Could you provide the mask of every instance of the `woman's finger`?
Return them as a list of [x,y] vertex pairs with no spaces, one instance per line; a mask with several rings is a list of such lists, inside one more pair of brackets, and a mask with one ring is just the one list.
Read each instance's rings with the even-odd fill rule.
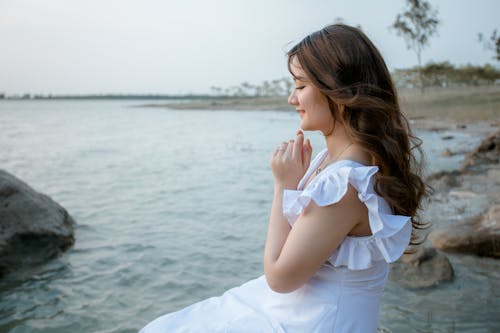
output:
[[309,139],[307,139],[303,145],[303,150],[302,148],[303,156],[303,166],[307,169],[309,166],[311,160],[312,152],[312,147]]
[[284,154],[287,158],[292,156],[293,149],[294,145],[294,140],[290,140],[287,144],[286,147],[286,151],[285,149]]
[[302,164],[302,150],[304,139],[302,132],[298,132],[296,141],[295,142],[293,146],[292,154],[292,158],[296,160],[299,160]]
[[279,155],[284,153],[285,152],[288,145],[288,142],[283,141],[282,143],[278,145],[274,151],[273,156],[274,157],[278,156]]
[[274,156],[276,156],[282,153],[286,150],[286,145],[284,145],[283,143],[279,145],[275,148],[273,155]]

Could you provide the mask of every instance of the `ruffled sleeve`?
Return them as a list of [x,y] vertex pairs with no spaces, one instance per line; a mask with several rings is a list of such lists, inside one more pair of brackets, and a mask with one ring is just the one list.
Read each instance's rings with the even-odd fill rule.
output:
[[329,205],[339,202],[346,193],[350,183],[357,191],[359,200],[364,203],[368,210],[369,223],[372,235],[365,237],[346,237],[339,247],[329,258],[330,263],[336,266],[346,266],[350,269],[365,269],[371,267],[376,261],[384,260],[388,263],[394,262],[402,255],[409,243],[411,235],[411,220],[410,216],[394,215],[386,201],[374,192],[374,176],[378,171],[377,166],[366,166],[350,160],[343,160],[330,165],[311,182],[304,190],[285,190],[283,200],[283,213],[292,226],[304,209],[312,200],[320,207]]

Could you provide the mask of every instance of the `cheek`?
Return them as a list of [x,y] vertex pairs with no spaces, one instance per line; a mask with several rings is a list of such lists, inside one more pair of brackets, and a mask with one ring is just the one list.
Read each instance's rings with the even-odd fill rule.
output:
[[332,116],[327,99],[322,98],[318,98],[316,103],[315,104],[315,108],[318,119],[319,117],[321,120],[328,121]]

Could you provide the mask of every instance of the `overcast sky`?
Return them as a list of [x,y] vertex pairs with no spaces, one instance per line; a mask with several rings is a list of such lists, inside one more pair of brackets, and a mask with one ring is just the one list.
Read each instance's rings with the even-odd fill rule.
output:
[[[404,6],[404,0],[329,0],[273,0],[86,0],[0,0],[0,91],[8,94],[29,93],[77,94],[96,93],[206,93],[214,85],[228,87],[245,81],[257,83],[287,76],[285,52],[303,37],[342,17],[347,24],[360,25],[381,51],[390,69],[416,65],[416,55],[405,48],[404,40],[387,29]],[[430,47],[423,51],[423,62],[450,60],[454,64],[475,64],[494,63],[492,51],[485,51],[477,41],[477,33],[481,32],[489,36],[494,29],[500,29],[500,0],[433,0],[432,5],[438,9],[441,22],[438,36],[432,39]]]

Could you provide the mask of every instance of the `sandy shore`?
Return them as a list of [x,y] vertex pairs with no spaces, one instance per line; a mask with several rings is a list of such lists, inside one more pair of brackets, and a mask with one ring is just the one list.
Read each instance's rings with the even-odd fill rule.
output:
[[[430,88],[422,95],[418,90],[408,89],[399,89],[399,96],[401,107],[415,128],[433,130],[446,130],[469,127],[475,131],[484,126],[484,132],[489,132],[488,128],[500,126],[500,85],[495,86],[467,87],[445,88]],[[277,96],[275,97],[251,97],[197,100],[178,103],[160,103],[140,105],[142,107],[156,107],[181,110],[210,110],[214,111],[231,110],[266,110],[294,112],[294,108],[287,104],[287,96]]]

